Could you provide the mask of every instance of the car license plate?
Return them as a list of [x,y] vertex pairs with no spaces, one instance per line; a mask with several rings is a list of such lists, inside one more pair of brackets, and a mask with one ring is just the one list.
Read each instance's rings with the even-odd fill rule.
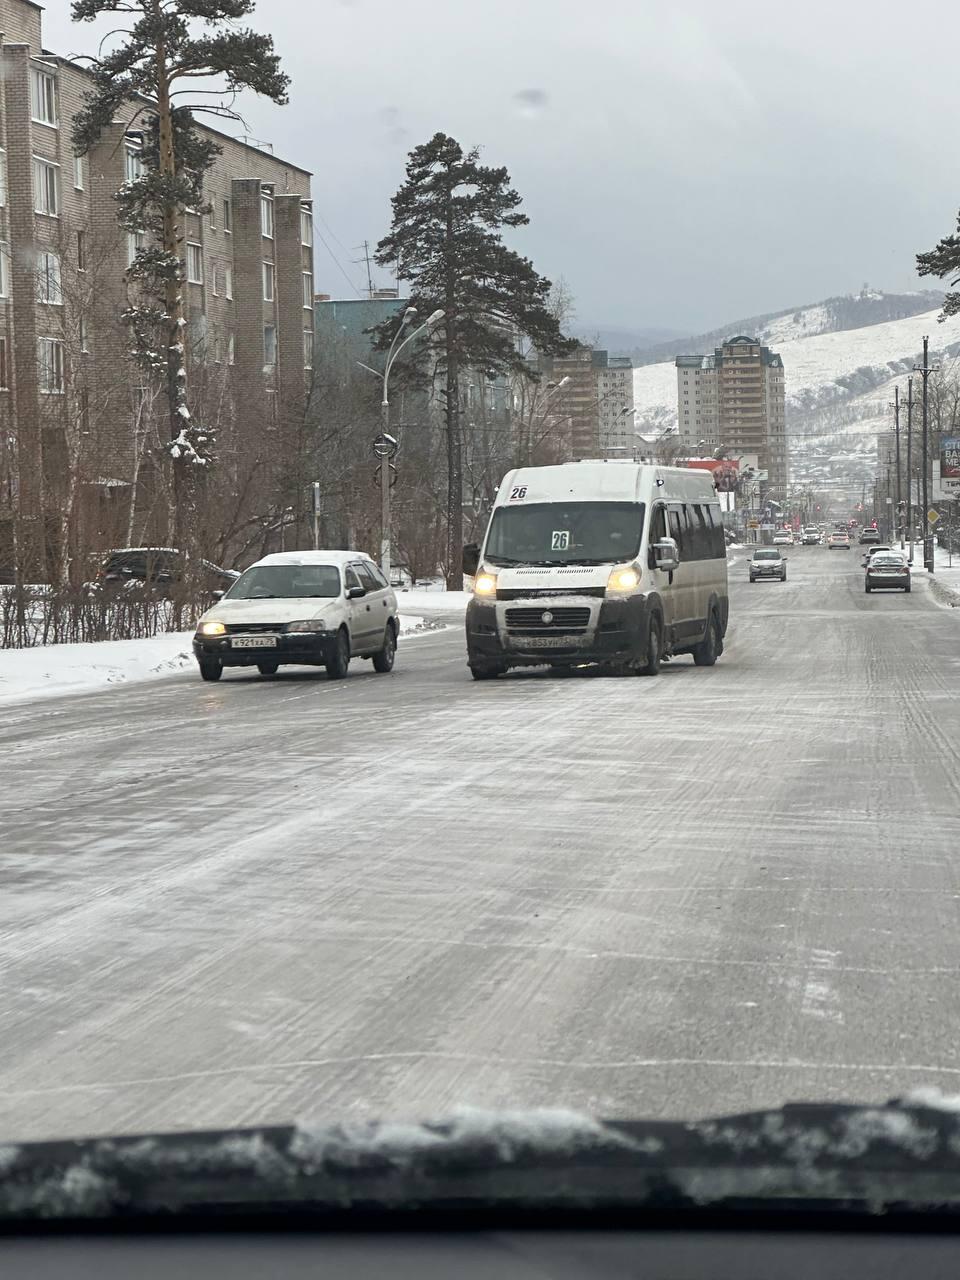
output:
[[278,637],[274,635],[251,635],[247,636],[236,636],[232,638],[231,647],[237,649],[259,649],[276,648],[278,641]]
[[515,643],[521,648],[542,648],[547,649],[557,647],[567,647],[578,644],[580,635],[562,635],[538,636],[517,638]]

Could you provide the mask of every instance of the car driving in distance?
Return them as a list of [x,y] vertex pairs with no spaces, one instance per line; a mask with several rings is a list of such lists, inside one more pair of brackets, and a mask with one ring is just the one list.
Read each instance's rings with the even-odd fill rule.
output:
[[859,536],[859,545],[874,544],[879,544],[881,540],[879,529],[868,526],[861,529]]
[[684,468],[601,460],[514,469],[500,483],[482,547],[464,547],[463,571],[475,581],[465,616],[468,662],[474,680],[492,679],[513,667],[543,665],[570,668],[594,663],[615,672],[656,675],[663,657],[690,653],[698,666],[712,666],[722,652],[728,617],[726,546],[718,497],[709,473]]
[[850,550],[850,539],[848,533],[841,531],[832,531],[827,538],[827,546],[829,550],[838,549]]
[[763,578],[774,578],[786,582],[787,570],[787,560],[776,547],[759,547],[754,550],[749,562],[749,579],[751,583],[755,582]]
[[907,593],[911,592],[911,572],[906,556],[898,551],[884,550],[876,553],[869,558],[865,568],[865,594],[877,589],[901,589]]
[[223,597],[200,617],[192,645],[203,680],[218,681],[225,667],[256,667],[263,676],[274,675],[281,665],[323,665],[330,679],[343,678],[353,657],[372,659],[375,670],[386,674],[393,668],[398,636],[397,598],[376,564],[363,553],[338,549],[270,554],[247,569]]
[[774,532],[772,541],[774,545],[782,545],[793,546],[793,534],[791,529],[779,529]]
[[808,525],[803,529],[801,541],[803,545],[820,545],[821,541],[821,532],[817,526]]
[[874,546],[868,546],[861,559],[861,563],[866,568],[873,556],[879,553],[884,552],[898,551],[899,549],[887,544],[881,544]]

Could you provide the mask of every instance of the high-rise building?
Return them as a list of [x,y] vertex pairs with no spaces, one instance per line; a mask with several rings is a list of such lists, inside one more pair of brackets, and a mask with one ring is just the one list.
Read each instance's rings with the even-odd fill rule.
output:
[[[635,442],[633,365],[629,356],[609,356],[606,352],[596,351],[595,356],[599,421],[599,444],[601,456],[620,457],[632,457]],[[596,360],[600,356],[603,362]]]
[[[121,314],[132,296],[125,270],[149,237],[120,229],[115,194],[122,184],[139,176],[148,104],[140,101],[113,123],[88,155],[74,155],[70,126],[93,82],[84,67],[43,49],[40,6],[28,0],[0,0],[0,64],[2,68],[0,127],[0,567],[12,557],[13,527],[48,530],[67,508],[80,515],[86,548],[123,537],[156,537],[158,473],[151,464],[169,433],[158,398],[128,356],[129,336]],[[216,420],[218,468],[241,490],[244,462],[276,425],[302,416],[313,356],[313,233],[309,172],[266,150],[201,125],[200,132],[221,149],[204,179],[205,213],[187,211],[183,216],[188,400],[195,419]]]
[[785,490],[788,482],[788,463],[785,424],[785,388],[782,357],[750,336],[740,335],[728,339],[710,355],[676,357],[680,441],[690,450],[713,452],[721,448],[737,453],[756,453],[759,458],[761,471],[767,472],[769,490]]

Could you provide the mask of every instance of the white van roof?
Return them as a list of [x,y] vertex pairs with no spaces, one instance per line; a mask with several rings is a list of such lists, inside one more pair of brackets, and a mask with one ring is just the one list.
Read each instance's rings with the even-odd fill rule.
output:
[[[690,499],[697,501],[717,501],[712,473],[703,469],[632,463],[623,460],[601,461],[574,462],[547,466],[518,468],[505,476],[498,490],[495,506],[513,504],[518,501],[530,503],[563,501],[573,498],[580,500],[637,502],[660,493],[669,500]],[[520,488],[527,489],[522,498],[511,496]]]

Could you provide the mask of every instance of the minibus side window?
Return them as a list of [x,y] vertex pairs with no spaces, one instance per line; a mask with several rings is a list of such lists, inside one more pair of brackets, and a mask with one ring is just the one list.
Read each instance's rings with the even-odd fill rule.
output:
[[720,508],[709,504],[705,509],[710,530],[711,542],[711,558],[718,559],[726,559],[726,543],[723,528]]
[[668,514],[669,530],[669,536],[673,538],[677,544],[681,559],[690,558],[689,549],[685,544],[682,516],[682,507],[670,507]]
[[652,510],[648,538],[648,561],[651,568],[657,567],[653,547],[667,536],[666,529],[666,508],[662,505],[656,505]]

